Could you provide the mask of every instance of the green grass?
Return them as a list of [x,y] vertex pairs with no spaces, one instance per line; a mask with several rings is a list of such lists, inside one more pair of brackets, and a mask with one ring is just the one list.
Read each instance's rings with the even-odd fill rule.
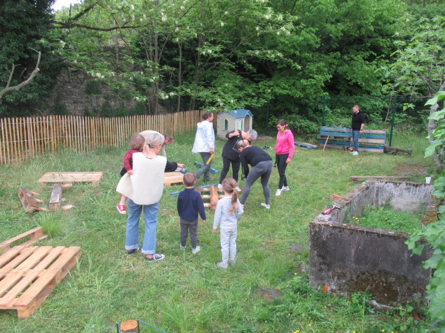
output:
[[[395,175],[393,169],[400,164],[434,168],[432,160],[423,158],[423,151],[427,143],[426,139],[410,136],[393,144],[405,149],[415,147],[413,156],[377,154],[364,152],[357,156],[338,150],[305,150],[297,148],[296,155],[287,170],[290,192],[285,192],[279,197],[273,196],[279,180],[275,168],[270,183],[272,192],[271,209],[267,210],[260,206],[263,196],[259,182],[255,183],[245,206],[245,214],[238,223],[238,262],[226,272],[214,266],[220,258],[219,236],[212,233],[213,214],[209,212],[207,223],[199,225],[200,254],[193,256],[188,248],[186,252],[179,250],[179,223],[176,211],[176,197],[169,194],[174,191],[182,190],[182,186],[166,187],[160,205],[157,239],[157,252],[166,254],[166,260],[158,263],[147,263],[141,254],[126,257],[124,247],[126,219],[115,210],[120,196],[115,191],[126,147],[101,149],[94,153],[77,153],[66,151],[10,166],[1,166],[0,189],[2,208],[0,212],[1,232],[0,240],[6,240],[41,224],[51,236],[37,245],[66,246],[81,246],[82,256],[77,265],[29,319],[19,321],[15,311],[0,311],[0,332],[116,332],[116,322],[139,318],[169,333],[178,332],[317,332],[401,332],[407,325],[407,332],[425,332],[427,325],[423,319],[417,323],[410,321],[412,314],[397,310],[376,313],[362,300],[370,296],[358,294],[350,299],[326,294],[310,288],[308,284],[309,261],[308,222],[333,202],[326,196],[332,194],[345,195],[357,186],[349,180],[351,175]],[[77,184],[63,190],[64,204],[71,204],[76,207],[67,211],[38,212],[32,215],[25,214],[17,196],[19,186],[41,193],[40,198],[47,203],[51,192],[51,186],[36,183],[43,174],[51,171],[102,171],[105,175],[99,185]],[[193,161],[200,161],[200,156],[190,153],[194,134],[189,134],[166,148],[169,159],[184,163],[190,171],[196,171]],[[257,292],[261,289],[277,289],[283,297],[273,300],[265,300]],[[211,166],[221,171],[223,161],[219,157],[224,141],[217,140],[217,153]],[[425,174],[410,175],[410,181],[424,181]],[[255,143],[261,147],[274,145],[274,141],[262,141]],[[295,251],[290,247],[295,243],[302,244],[302,251]],[[212,175],[212,182],[217,184],[219,176]],[[155,332],[146,327],[140,332]]]

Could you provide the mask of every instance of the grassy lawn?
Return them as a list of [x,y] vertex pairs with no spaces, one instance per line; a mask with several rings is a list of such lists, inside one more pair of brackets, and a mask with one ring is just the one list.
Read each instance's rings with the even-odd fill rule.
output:
[[[116,332],[116,322],[138,318],[166,332],[346,332],[427,332],[427,326],[423,319],[415,323],[405,307],[378,313],[365,302],[369,295],[356,294],[351,299],[318,292],[308,287],[308,222],[333,201],[326,196],[332,194],[345,195],[357,186],[349,180],[352,175],[395,175],[396,166],[426,167],[426,171],[410,175],[410,181],[423,181],[433,168],[433,161],[422,157],[427,143],[426,139],[400,135],[393,143],[403,148],[413,148],[413,156],[370,153],[362,152],[358,157],[339,150],[306,150],[296,147],[296,156],[287,169],[290,190],[279,197],[274,196],[278,183],[278,174],[275,168],[271,178],[271,210],[259,206],[263,199],[260,182],[254,184],[238,227],[238,262],[225,272],[214,265],[221,259],[219,236],[212,233],[213,214],[209,212],[207,223],[199,225],[200,254],[192,255],[189,246],[185,252],[179,249],[179,220],[176,210],[176,197],[170,192],[182,190],[182,186],[166,187],[161,200],[157,233],[157,252],[166,254],[166,260],[149,264],[140,253],[131,257],[126,257],[124,248],[126,216],[120,215],[115,208],[119,198],[116,188],[126,147],[101,149],[95,153],[74,153],[66,151],[10,166],[1,166],[0,195],[2,201],[0,241],[8,239],[42,224],[50,237],[36,245],[65,246],[81,246],[82,256],[78,264],[29,319],[19,320],[15,311],[0,311],[0,332]],[[65,203],[76,207],[67,211],[38,212],[32,215],[25,214],[17,196],[18,188],[23,187],[39,193],[46,206],[51,193],[51,185],[38,185],[37,181],[45,172],[103,171],[104,176],[99,186],[83,183],[64,189]],[[190,172],[198,170],[192,163],[201,157],[191,153],[194,134],[190,133],[166,148],[169,159],[184,163]],[[225,140],[217,140],[217,153],[211,166],[221,171],[222,163],[220,155]],[[273,289],[280,292],[281,297],[270,300],[262,289]],[[265,139],[254,143],[261,147],[274,145],[274,139]],[[156,332],[147,326],[141,326],[141,332]],[[220,175],[212,175],[212,183],[217,183]]]

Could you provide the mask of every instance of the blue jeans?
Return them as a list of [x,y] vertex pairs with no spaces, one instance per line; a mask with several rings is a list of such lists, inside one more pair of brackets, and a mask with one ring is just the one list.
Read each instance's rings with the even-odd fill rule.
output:
[[353,142],[354,148],[354,152],[355,150],[358,154],[359,149],[359,145],[360,131],[358,130],[353,130],[352,133]]
[[151,205],[139,205],[134,203],[129,197],[127,201],[128,209],[128,215],[126,233],[125,249],[128,250],[139,249],[139,222],[142,210],[143,210],[145,223],[145,228],[142,248],[141,252],[144,254],[155,254],[156,248],[156,235],[157,215],[159,206],[159,202]]

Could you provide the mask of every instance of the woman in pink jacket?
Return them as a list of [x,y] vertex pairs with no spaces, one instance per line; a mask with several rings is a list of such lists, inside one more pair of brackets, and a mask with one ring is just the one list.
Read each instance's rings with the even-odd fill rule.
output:
[[288,129],[286,129],[288,126],[284,119],[280,119],[277,124],[277,128],[278,130],[276,144],[274,148],[276,156],[276,164],[278,169],[279,175],[279,183],[278,188],[276,192],[276,196],[280,196],[282,191],[289,191],[289,188],[286,177],[285,172],[287,165],[291,162],[295,149],[295,145],[293,133]]

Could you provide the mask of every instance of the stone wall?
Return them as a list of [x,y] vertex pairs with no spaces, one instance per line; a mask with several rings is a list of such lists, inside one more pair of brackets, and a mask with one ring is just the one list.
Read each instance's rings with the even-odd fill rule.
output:
[[100,109],[106,101],[111,107],[116,108],[122,106],[128,109],[133,109],[138,103],[133,100],[125,100],[121,98],[106,85],[101,83],[96,83],[91,77],[79,70],[72,69],[70,70],[64,70],[59,76],[58,81],[53,91],[47,99],[48,110],[45,111],[50,114],[51,110],[63,105],[68,115],[82,116],[87,108],[91,110],[96,109]]

